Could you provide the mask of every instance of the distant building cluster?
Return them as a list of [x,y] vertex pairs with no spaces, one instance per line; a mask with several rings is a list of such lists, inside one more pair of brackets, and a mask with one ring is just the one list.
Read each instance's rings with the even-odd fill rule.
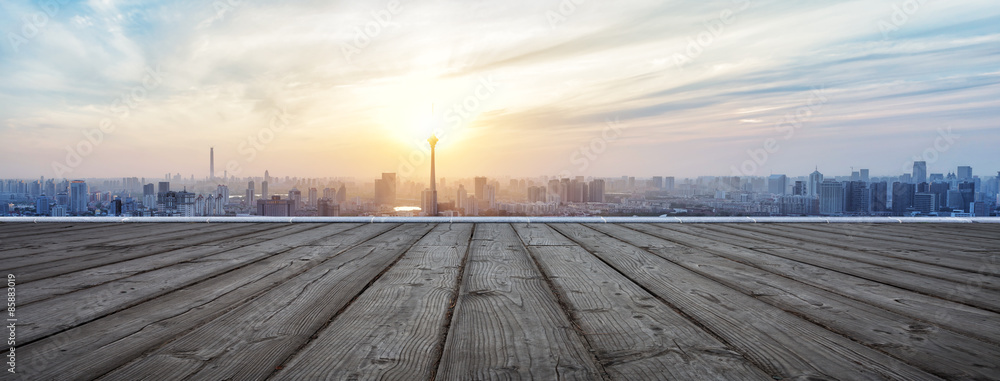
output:
[[385,173],[369,181],[333,177],[321,178],[272,177],[268,171],[257,177],[188,178],[168,174],[154,182],[144,178],[98,179],[0,179],[0,216],[276,216],[427,216],[437,198],[437,215],[444,216],[919,216],[997,216],[999,175],[982,178],[973,174],[972,168],[965,165],[947,173],[929,173],[925,162],[915,162],[911,173],[894,176],[871,177],[867,168],[852,172],[850,176],[826,176],[817,170],[806,176],[790,177],[780,173],[763,177],[709,176],[682,179],[666,176],[639,178],[629,176],[556,178],[550,177],[516,178],[471,177],[451,180],[437,179],[434,187],[418,181],[399,179],[395,173]]

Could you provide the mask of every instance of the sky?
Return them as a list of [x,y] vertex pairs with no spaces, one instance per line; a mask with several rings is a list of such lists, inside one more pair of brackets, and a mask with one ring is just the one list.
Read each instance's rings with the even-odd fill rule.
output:
[[907,173],[915,160],[928,161],[928,173],[953,173],[958,165],[971,165],[976,175],[991,176],[1000,170],[1000,9],[994,0],[696,1],[515,0],[273,1],[8,0],[0,3],[0,178],[58,178],[160,176],[171,172],[203,179],[209,174],[209,150],[214,147],[216,175],[257,176],[349,176],[374,179],[381,172],[397,172],[401,178],[423,179],[429,171],[429,134],[437,134],[436,160],[438,177],[495,176],[728,176],[805,175],[816,168],[828,175],[849,175],[852,169],[869,168],[873,176]]

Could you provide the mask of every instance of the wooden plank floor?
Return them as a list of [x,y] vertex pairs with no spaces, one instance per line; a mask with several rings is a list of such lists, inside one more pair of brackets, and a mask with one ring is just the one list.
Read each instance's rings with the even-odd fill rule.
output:
[[458,380],[514,379],[647,380],[662,379],[735,380],[826,379],[855,380],[1000,380],[1000,225],[814,224],[149,224],[8,224],[0,224],[0,272],[14,275],[16,284],[16,373],[3,372],[0,380],[313,380],[317,379]]

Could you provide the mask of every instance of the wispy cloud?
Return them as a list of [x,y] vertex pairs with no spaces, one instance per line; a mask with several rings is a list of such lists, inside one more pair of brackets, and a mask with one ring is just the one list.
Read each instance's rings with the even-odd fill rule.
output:
[[[269,170],[293,175],[362,175],[395,170],[399,156],[408,153],[435,124],[456,129],[440,146],[443,158],[438,172],[460,174],[552,174],[566,166],[573,149],[600,132],[606,118],[618,118],[630,127],[586,174],[682,175],[726,174],[745,152],[776,133],[772,126],[798,107],[809,92],[822,87],[832,99],[762,171],[806,173],[815,163],[826,167],[869,166],[874,171],[894,172],[928,132],[945,125],[1000,140],[1000,79],[997,72],[1000,11],[992,1],[928,2],[888,34],[879,25],[893,17],[893,1],[794,2],[754,0],[744,9],[744,1],[684,1],[584,2],[554,25],[546,13],[558,9],[559,1],[400,1],[390,12],[390,1],[334,3],[307,0],[272,3],[182,1],[93,0],[67,3],[51,15],[36,2],[16,0],[0,3],[0,23],[7,38],[0,52],[0,132],[6,144],[0,152],[1,171],[10,176],[51,175],[50,163],[112,112],[110,105],[140,83],[147,68],[160,66],[167,77],[75,173],[84,176],[204,172],[204,151],[214,145],[217,157],[241,159],[238,144],[263,127],[277,107],[297,116],[293,125],[244,166],[249,174]],[[466,102],[484,76],[496,81],[498,89],[453,127],[444,110]],[[967,153],[938,161],[938,166],[967,164],[988,169],[995,147],[962,142],[954,150]],[[25,22],[40,13],[48,19],[31,38],[24,36]],[[701,51],[682,66],[675,65],[675,53],[685,54],[694,41]],[[725,10],[739,9],[721,29],[712,26]],[[439,114],[427,121],[431,102]],[[711,43],[697,42],[707,32]]]

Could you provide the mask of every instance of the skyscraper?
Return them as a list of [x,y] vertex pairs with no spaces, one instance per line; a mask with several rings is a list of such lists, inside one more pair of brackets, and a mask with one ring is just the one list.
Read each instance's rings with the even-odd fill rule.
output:
[[438,216],[437,186],[436,185],[435,162],[435,147],[438,140],[434,134],[428,139],[431,149],[430,187],[430,204],[426,214],[429,216]]
[[809,175],[808,191],[808,195],[815,197],[819,196],[819,189],[820,185],[823,181],[823,177],[822,173],[818,172],[818,166],[815,171]]
[[260,199],[264,200],[268,200],[269,198],[269,182],[266,180],[261,182],[261,192]]
[[214,180],[215,179],[214,170],[214,147],[210,147],[210,180]]
[[970,181],[973,179],[972,172],[972,166],[959,166],[957,170],[957,177],[959,181]]
[[860,180],[865,182],[869,182],[870,181],[869,170],[870,169],[860,169]]
[[74,214],[85,214],[88,210],[88,185],[82,180],[75,180],[70,183],[70,212]]
[[782,174],[777,174],[769,176],[768,181],[768,189],[769,193],[779,195],[785,194],[787,187],[787,176]]
[[916,184],[927,182],[927,170],[926,161],[915,161],[913,164],[912,178],[911,181]]
[[253,181],[249,181],[248,184],[246,191],[246,195],[245,197],[247,205],[254,205],[256,200],[255,193],[255,185]]
[[843,213],[845,209],[845,193],[843,184],[834,180],[826,180],[819,184],[819,190],[820,214],[827,215],[833,215]]
[[894,182],[892,192],[892,211],[894,215],[901,216],[907,214],[907,209],[912,208],[913,204],[913,199],[916,187],[915,184],[904,183],[898,182]]
[[605,180],[601,179],[593,179],[589,184],[589,202],[603,203],[605,194]]
[[375,179],[375,201],[377,205],[382,205],[395,206],[396,202],[396,173],[382,173],[381,179]]
[[288,193],[288,200],[292,203],[293,207],[297,209],[301,207],[301,192],[296,188],[292,188]]
[[308,192],[308,202],[310,207],[317,207],[318,205],[318,192],[317,188],[310,188]]
[[483,199],[484,190],[483,189],[487,182],[487,177],[475,177],[474,182],[475,180],[475,194],[477,198],[481,200]]

